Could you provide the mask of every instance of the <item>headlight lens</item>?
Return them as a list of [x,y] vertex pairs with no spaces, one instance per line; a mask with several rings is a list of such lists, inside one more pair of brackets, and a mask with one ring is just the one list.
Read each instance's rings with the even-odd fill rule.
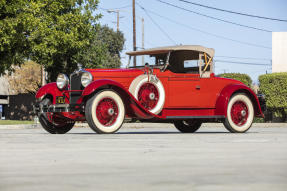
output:
[[69,82],[69,78],[64,74],[59,74],[56,81],[57,87],[62,90],[63,89],[67,86]]
[[93,78],[93,77],[90,72],[83,72],[81,78],[81,82],[84,87],[86,87],[92,82]]

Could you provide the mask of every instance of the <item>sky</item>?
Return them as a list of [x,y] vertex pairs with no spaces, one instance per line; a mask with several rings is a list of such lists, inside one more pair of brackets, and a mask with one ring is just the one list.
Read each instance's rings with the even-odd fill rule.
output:
[[[272,69],[271,65],[272,61],[272,32],[276,32],[287,31],[287,22],[282,22],[255,18],[232,14],[209,9],[185,3],[178,0],[161,0],[167,3],[210,16],[244,25],[271,31],[269,32],[242,27],[208,18],[162,3],[157,0],[136,0],[136,17],[137,47],[142,47],[142,26],[141,19],[144,18],[144,48],[149,48],[174,45],[200,45],[215,49],[215,74],[227,72],[245,73],[251,76],[252,80],[256,83],[260,74],[271,73]],[[205,5],[238,12],[261,16],[287,20],[287,0],[246,0],[234,1],[228,0],[186,0]],[[102,18],[98,21],[102,25],[107,25],[116,31],[116,23],[117,15],[112,12],[110,13],[106,10],[120,10],[120,21],[119,28],[124,34],[126,40],[122,54],[122,66],[126,66],[128,58],[124,53],[133,50],[132,31],[132,0],[100,0],[97,13],[102,13]],[[258,65],[236,64],[230,62],[236,62],[266,64],[267,65]]]

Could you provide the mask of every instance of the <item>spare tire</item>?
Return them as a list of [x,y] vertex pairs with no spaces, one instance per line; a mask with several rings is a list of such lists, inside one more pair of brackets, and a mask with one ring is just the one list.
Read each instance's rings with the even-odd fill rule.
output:
[[163,86],[161,82],[155,75],[150,75],[144,74],[135,78],[132,82],[129,88],[130,93],[139,101],[141,105],[152,113],[157,114],[161,112],[165,102],[165,91]]

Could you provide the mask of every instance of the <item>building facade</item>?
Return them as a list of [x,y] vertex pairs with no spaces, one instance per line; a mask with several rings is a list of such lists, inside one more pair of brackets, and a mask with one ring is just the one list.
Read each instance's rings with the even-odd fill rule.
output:
[[0,77],[0,119],[3,119],[6,113],[9,102],[9,85],[8,81],[4,77]]
[[287,72],[287,32],[272,32],[272,73],[277,72]]

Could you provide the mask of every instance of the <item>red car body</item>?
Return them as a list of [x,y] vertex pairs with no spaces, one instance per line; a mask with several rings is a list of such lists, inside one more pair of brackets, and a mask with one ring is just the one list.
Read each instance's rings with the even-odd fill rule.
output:
[[[227,116],[227,108],[231,97],[236,94],[245,94],[251,101],[254,108],[254,115],[257,117],[264,117],[256,94],[248,87],[241,82],[236,80],[216,77],[211,70],[209,77],[202,77],[200,73],[175,73],[168,69],[164,70],[155,67],[151,70],[149,69],[153,67],[142,67],[140,68],[114,69],[85,69],[84,72],[89,72],[92,76],[92,82],[88,85],[77,90],[72,89],[70,85],[62,90],[58,88],[56,83],[50,83],[40,88],[36,95],[37,100],[47,97],[52,101],[50,108],[59,105],[56,101],[58,97],[64,97],[64,102],[60,105],[65,105],[70,109],[60,111],[52,110],[51,112],[46,111],[73,121],[85,121],[86,119],[84,108],[88,100],[102,90],[109,89],[115,91],[121,98],[125,107],[125,117],[148,121],[155,121],[168,122],[178,120],[192,120],[211,121],[224,120]],[[159,111],[155,112],[151,112],[151,108],[143,103],[150,103],[144,101],[149,100],[149,96],[156,97],[160,92],[153,94],[150,93],[154,87],[148,87],[149,82],[153,77],[160,81],[164,90],[164,102]],[[134,80],[141,75],[146,75],[148,79],[147,82],[147,88],[140,93],[141,98],[134,96],[130,89]],[[78,97],[71,102],[71,97],[76,93]],[[73,104],[73,109],[69,106]]]

